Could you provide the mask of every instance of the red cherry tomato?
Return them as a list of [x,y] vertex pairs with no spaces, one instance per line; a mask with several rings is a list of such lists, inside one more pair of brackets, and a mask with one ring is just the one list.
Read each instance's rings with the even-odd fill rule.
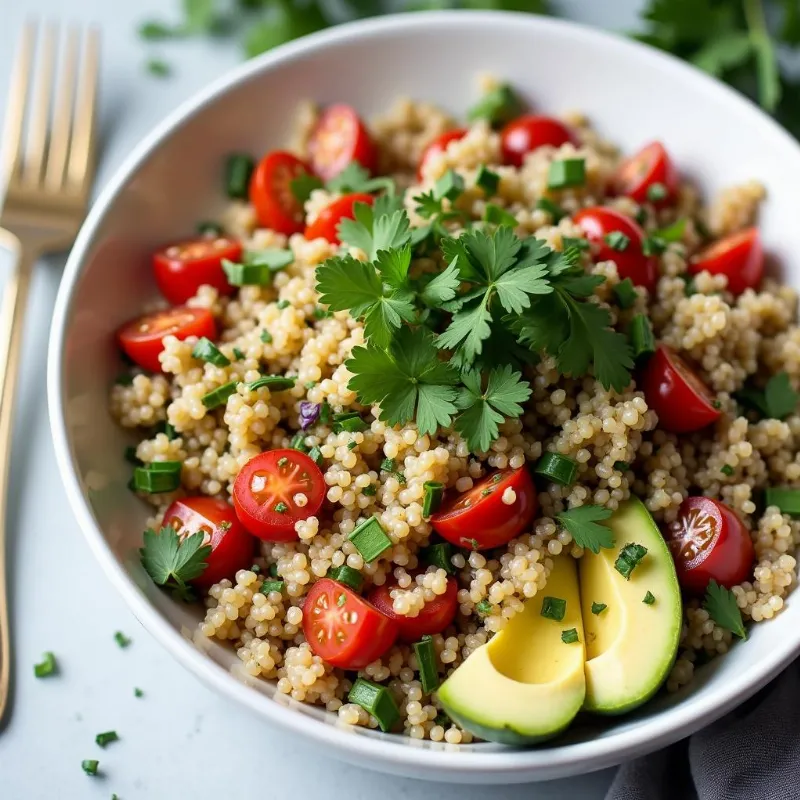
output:
[[[573,216],[574,222],[580,227],[591,244],[595,260],[600,261],[610,260],[615,262],[620,279],[630,278],[633,283],[653,291],[658,277],[658,266],[656,258],[644,255],[643,251],[644,233],[636,222],[623,214],[610,208],[596,206],[583,209]],[[605,237],[614,232],[623,233],[629,240],[624,250],[618,250],[611,247]]]
[[[430,517],[432,526],[443,538],[457,546],[477,550],[489,549],[505,544],[523,531],[533,518],[537,507],[537,497],[534,484],[526,467],[515,469],[505,469],[489,475],[468,491],[454,497],[445,503],[439,512]],[[513,490],[516,498],[508,505],[501,499],[508,488]]]
[[397,636],[397,624],[346,586],[333,580],[325,578],[316,582],[308,593],[303,606],[303,626],[305,637],[314,653],[335,667],[351,670],[362,669],[385,653],[393,644]]
[[721,411],[714,407],[714,395],[692,369],[671,347],[661,344],[645,366],[641,382],[648,406],[658,414],[660,427],[673,433],[684,433],[699,430],[714,422],[719,418]]
[[203,237],[170,245],[153,254],[153,265],[156,282],[163,296],[172,304],[182,304],[195,295],[199,286],[204,284],[211,285],[223,294],[230,294],[235,290],[228,282],[221,264],[223,259],[238,262],[242,253],[242,245],[237,241],[222,236],[213,238]]
[[339,174],[352,162],[358,162],[367,170],[371,172],[375,169],[377,161],[377,150],[367,129],[353,108],[347,105],[339,104],[329,107],[323,112],[311,133],[308,144],[309,159],[314,172],[324,180],[329,180]]
[[504,163],[518,167],[522,165],[526,154],[546,145],[558,147],[568,142],[578,143],[573,133],[568,127],[558,120],[550,117],[530,114],[522,116],[506,124],[501,132],[501,145]]
[[[267,541],[296,541],[295,523],[317,514],[322,504],[326,490],[323,475],[316,463],[306,454],[294,449],[278,449],[260,453],[248,461],[239,473],[233,487],[233,502],[238,518],[249,532]],[[306,499],[305,504],[299,505],[295,497],[302,494]]]
[[304,213],[303,204],[298,201],[291,189],[291,182],[300,176],[310,172],[308,165],[290,153],[282,151],[274,151],[267,154],[259,163],[253,173],[249,187],[249,198],[255,209],[260,225],[286,235],[302,232],[304,224]]
[[152,372],[161,372],[161,366],[158,358],[163,349],[163,338],[168,335],[172,335],[182,340],[191,336],[206,337],[213,340],[217,334],[215,321],[210,311],[203,308],[193,308],[179,306],[173,308],[144,315],[123,325],[117,332],[117,339],[123,351],[137,364],[143,368]]
[[417,179],[421,180],[424,166],[431,156],[441,153],[445,151],[450,142],[461,139],[468,133],[467,129],[455,129],[443,133],[428,144],[423,151],[419,163],[417,173]]
[[244,528],[239,521],[232,506],[223,500],[205,496],[182,498],[173,502],[166,511],[163,524],[174,528],[182,539],[201,531],[204,535],[204,543],[213,549],[207,559],[207,566],[201,576],[191,582],[198,587],[207,588],[225,578],[233,578],[238,570],[247,568],[252,564],[256,541]]
[[[666,150],[660,142],[653,142],[622,163],[612,181],[613,187],[616,193],[630,197],[638,203],[651,202],[658,207],[669,204],[675,198],[678,188],[678,172]],[[660,184],[667,191],[662,199],[653,201],[648,198],[648,190],[656,184]]]
[[748,288],[755,288],[760,284],[764,270],[764,260],[763,249],[757,229],[752,227],[722,239],[706,248],[689,263],[689,271],[694,274],[704,271],[714,274],[725,274],[728,279],[728,289],[735,295],[741,294]]
[[334,244],[339,244],[338,226],[342,219],[355,219],[354,209],[355,203],[364,203],[370,205],[374,204],[374,196],[367,194],[355,193],[342,196],[335,200],[321,211],[315,220],[307,226],[304,235],[307,240],[318,238],[323,238]]
[[424,635],[441,633],[453,622],[458,606],[457,595],[458,589],[456,579],[448,578],[446,592],[442,595],[438,595],[431,601],[427,603],[415,618],[398,614],[393,610],[393,602],[390,592],[397,587],[397,583],[388,583],[373,588],[369,593],[367,598],[378,610],[397,623],[400,639],[407,642],[416,642]]
[[720,501],[706,497],[689,497],[681,504],[677,519],[667,527],[666,538],[673,556],[680,584],[687,592],[703,595],[710,580],[714,580],[720,585],[729,588],[750,578],[755,556],[754,549],[750,533],[736,513]]

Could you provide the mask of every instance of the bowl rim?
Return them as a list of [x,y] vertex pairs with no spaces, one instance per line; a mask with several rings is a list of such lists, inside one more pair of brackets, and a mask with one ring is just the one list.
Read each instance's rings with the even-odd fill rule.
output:
[[800,149],[792,136],[745,97],[675,57],[635,41],[574,22],[518,12],[452,11],[395,14],[343,24],[288,43],[232,69],[174,109],[128,154],[94,202],[69,255],[56,300],[48,350],[47,387],[49,414],[57,462],[73,512],[96,559],[142,625],[184,666],[223,695],[267,718],[270,722],[327,747],[344,760],[399,774],[415,771],[418,777],[446,780],[542,780],[598,770],[670,744],[722,716],[754,694],[794,658],[800,650],[800,639],[787,638],[750,668],[694,702],[664,710],[642,725],[588,741],[533,749],[484,749],[483,745],[439,749],[409,746],[409,740],[399,736],[356,736],[342,728],[301,713],[251,689],[185,639],[143,595],[112,552],[94,518],[79,479],[69,443],[63,394],[65,337],[77,282],[87,253],[106,214],[135,171],[178,126],[232,88],[259,74],[346,40],[363,40],[384,33],[411,35],[420,29],[456,25],[482,28],[511,22],[571,40],[573,44],[626,50],[631,58],[647,61],[660,70],[695,84],[697,93],[748,116],[767,144],[770,140],[784,148]]

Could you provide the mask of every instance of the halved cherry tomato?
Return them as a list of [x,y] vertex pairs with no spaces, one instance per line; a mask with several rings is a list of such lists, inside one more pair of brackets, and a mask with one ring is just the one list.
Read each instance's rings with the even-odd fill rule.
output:
[[[658,207],[669,204],[675,198],[678,188],[678,172],[663,145],[659,142],[652,142],[621,164],[612,180],[612,185],[616,193],[630,197],[638,203],[651,202]],[[667,191],[662,199],[653,201],[648,196],[648,190],[656,184],[660,184]]]
[[385,653],[393,645],[398,632],[396,623],[346,586],[333,580],[325,578],[316,582],[306,597],[303,607],[303,628],[306,639],[314,653],[335,667],[351,670],[362,669]]
[[578,143],[572,131],[560,121],[550,117],[530,114],[521,116],[505,125],[501,132],[501,145],[504,163],[518,167],[522,165],[526,154],[546,145],[558,147],[568,142]]
[[338,226],[342,219],[355,219],[354,209],[355,203],[364,203],[370,205],[374,204],[374,197],[368,194],[360,193],[355,193],[342,196],[321,210],[314,222],[307,226],[304,235],[307,240],[318,238],[323,238],[334,244],[339,244]]
[[468,133],[467,129],[455,129],[446,132],[440,135],[428,144],[423,151],[419,163],[417,173],[417,179],[421,180],[424,166],[431,157],[445,151],[450,142],[458,140],[462,138]]
[[191,308],[184,306],[179,306],[144,315],[123,325],[117,332],[117,338],[122,350],[137,364],[148,371],[161,372],[161,366],[158,358],[163,349],[163,338],[168,335],[172,335],[181,340],[194,336],[215,339],[217,334],[215,321],[210,311],[203,308]]
[[174,528],[182,539],[201,531],[204,535],[204,544],[210,545],[212,549],[207,559],[207,565],[201,576],[191,582],[198,587],[207,588],[225,578],[233,578],[238,570],[247,568],[252,564],[256,541],[244,528],[239,521],[232,506],[223,500],[205,496],[197,496],[175,500],[165,512],[163,524]]
[[677,519],[667,526],[666,538],[673,556],[680,584],[687,592],[703,595],[710,580],[714,580],[720,585],[729,588],[750,578],[755,557],[754,548],[750,534],[742,521],[734,511],[720,501],[706,497],[689,497],[681,504]]
[[[306,454],[294,449],[277,449],[258,454],[248,461],[238,474],[233,487],[233,502],[238,518],[249,532],[267,541],[292,541],[298,538],[295,528],[295,523],[317,514],[322,504],[326,490],[323,475],[316,463]],[[305,503],[298,495],[305,496]]]
[[686,362],[670,347],[660,344],[644,369],[641,382],[647,405],[657,413],[660,427],[675,433],[685,433],[701,429],[714,422],[720,417],[721,411],[714,406],[714,395]]
[[[431,517],[432,527],[444,538],[457,546],[477,550],[489,549],[505,544],[523,531],[533,518],[537,507],[537,497],[534,484],[526,467],[515,469],[506,469],[493,473],[479,482],[471,489],[446,501],[441,509]],[[510,504],[505,503],[502,498],[507,489],[513,490],[514,498]]]
[[[615,262],[620,279],[630,278],[633,283],[644,287],[652,291],[658,279],[658,266],[656,258],[646,256],[643,252],[644,233],[635,221],[621,213],[607,207],[595,206],[583,209],[574,215],[574,222],[580,227],[591,244],[594,258],[598,261],[610,260]],[[628,240],[624,250],[613,249],[608,243],[605,237],[614,232],[624,233]]]
[[749,288],[755,288],[760,284],[764,270],[764,260],[763,249],[757,228],[751,227],[723,238],[705,249],[689,262],[689,271],[694,274],[704,271],[714,274],[725,274],[728,279],[728,290],[737,295]]
[[371,172],[375,169],[377,160],[377,150],[366,127],[352,107],[342,104],[337,104],[329,107],[323,112],[311,133],[308,144],[309,160],[315,174],[326,181],[341,173],[351,162],[358,162],[367,170]]
[[291,182],[300,176],[310,172],[309,167],[302,161],[290,153],[282,151],[274,151],[267,154],[259,163],[253,173],[249,187],[249,198],[255,209],[260,225],[286,235],[301,232],[304,226],[304,213],[303,204],[298,201],[291,189]]
[[170,245],[153,254],[153,263],[155,279],[160,291],[169,302],[175,304],[185,303],[188,299],[195,295],[199,286],[205,284],[213,286],[222,294],[230,294],[235,290],[228,282],[221,264],[223,259],[238,262],[242,253],[242,245],[238,241],[221,236],[219,237],[203,237]]
[[458,589],[456,579],[448,578],[446,592],[442,595],[438,595],[424,606],[416,618],[397,614],[393,608],[393,600],[390,594],[391,590],[397,588],[397,584],[393,582],[374,587],[366,598],[382,613],[397,623],[400,639],[407,642],[416,642],[424,635],[441,633],[453,622],[458,606],[457,595]]

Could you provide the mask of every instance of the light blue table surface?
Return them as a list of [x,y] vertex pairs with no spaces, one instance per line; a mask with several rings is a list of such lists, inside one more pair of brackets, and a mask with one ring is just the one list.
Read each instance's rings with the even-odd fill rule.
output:
[[[44,379],[48,330],[63,259],[51,259],[36,270],[28,319],[11,483],[9,546],[17,692],[11,724],[0,735],[0,799],[5,800],[108,800],[114,792],[123,800],[202,800],[227,797],[291,798],[301,791],[307,797],[359,800],[403,800],[431,795],[441,800],[482,800],[488,792],[508,800],[531,798],[602,798],[614,771],[549,783],[499,789],[435,784],[389,777],[316,756],[310,769],[306,754],[258,719],[213,693],[182,668],[141,628],[96,564],[71,513],[55,464],[47,416]],[[0,0],[0,115],[4,114],[12,58],[21,24],[28,17],[99,24],[103,38],[100,134],[102,146],[97,185],[104,185],[133,145],[174,107],[240,60],[234,43],[192,41],[157,48],[176,66],[173,78],[160,81],[147,75],[142,67],[147,51],[134,32],[138,21],[156,15],[167,16],[178,7],[178,0]],[[555,0],[566,17],[617,29],[632,25],[639,0]],[[46,649],[58,654],[61,676],[50,680],[35,680],[32,667]],[[102,751],[93,743],[96,733],[114,728],[122,739]],[[82,774],[80,763],[85,758],[99,758],[104,777],[93,779]],[[134,639],[129,648],[121,651],[112,638],[118,629]],[[143,699],[134,698],[134,686],[145,690]]]

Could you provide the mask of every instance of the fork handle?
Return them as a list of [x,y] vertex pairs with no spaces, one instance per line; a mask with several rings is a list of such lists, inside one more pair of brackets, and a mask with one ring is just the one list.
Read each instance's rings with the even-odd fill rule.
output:
[[19,372],[23,326],[33,266],[38,254],[33,248],[25,248],[17,237],[0,228],[0,245],[7,245],[16,256],[16,267],[12,272],[4,292],[0,309],[0,724],[9,704],[11,668],[10,621],[6,561],[6,533],[8,525],[8,483],[12,437],[12,426],[15,391]]

